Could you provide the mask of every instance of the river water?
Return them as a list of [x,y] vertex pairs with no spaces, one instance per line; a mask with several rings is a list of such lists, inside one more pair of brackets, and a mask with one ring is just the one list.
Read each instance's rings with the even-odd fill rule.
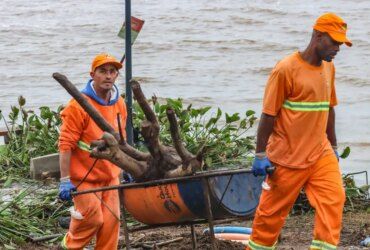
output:
[[[370,17],[370,0],[301,1],[297,0],[282,1],[272,0],[236,0],[232,1],[220,0],[209,1],[205,0],[163,0],[159,1],[135,0],[132,4],[132,15],[144,19],[146,23],[133,47],[133,76],[141,79],[144,91],[148,96],[155,94],[161,97],[180,97],[199,106],[210,105],[231,112],[243,112],[248,109],[253,109],[260,115],[264,86],[270,71],[278,60],[295,51],[304,49],[309,41],[314,20],[324,12],[336,12],[347,21],[349,36],[355,45],[351,48],[343,46],[335,61],[337,72],[337,93],[340,104],[337,108],[337,135],[340,148],[351,146],[352,152],[349,158],[340,162],[344,172],[370,170]],[[62,72],[81,88],[87,80],[91,60],[98,52],[108,52],[120,58],[124,51],[124,41],[117,34],[124,19],[124,0],[95,0],[63,1],[41,0],[2,0],[0,4],[1,21],[0,26],[0,109],[7,114],[11,105],[15,105],[19,94],[26,97],[28,107],[35,108],[45,105],[54,107],[66,103],[70,96],[51,78],[52,72]],[[119,81],[120,88],[124,89],[124,71]]]

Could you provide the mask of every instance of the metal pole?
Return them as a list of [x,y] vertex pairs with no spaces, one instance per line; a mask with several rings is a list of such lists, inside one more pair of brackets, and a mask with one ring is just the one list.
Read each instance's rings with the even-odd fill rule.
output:
[[214,226],[212,210],[210,198],[209,193],[210,188],[208,178],[203,176],[202,181],[203,193],[204,197],[206,210],[207,218],[209,226],[209,231],[211,242],[211,249],[213,250],[217,250],[218,248],[216,244],[216,241],[214,231]]
[[191,224],[191,230],[192,244],[192,248],[193,250],[197,249],[197,242],[195,229],[194,224]]
[[129,250],[131,249],[130,241],[129,236],[129,232],[127,224],[127,220],[125,212],[126,212],[125,208],[124,199],[124,190],[118,189],[120,201],[121,205],[121,209],[122,223],[124,232],[125,240],[126,249]]
[[201,172],[195,175],[189,176],[171,178],[165,179],[161,179],[157,180],[138,183],[132,183],[117,185],[107,186],[100,188],[91,189],[87,190],[79,191],[72,192],[72,195],[80,195],[84,194],[110,190],[128,188],[134,188],[141,187],[139,188],[157,185],[161,185],[169,183],[173,183],[184,182],[189,180],[200,179],[204,177],[211,177],[229,175],[243,173],[247,173],[251,174],[253,170],[247,169],[237,169],[235,170],[212,171],[206,172]]
[[130,81],[132,78],[132,68],[131,37],[131,0],[125,0],[125,20],[126,26],[125,33],[125,49],[126,61],[125,65],[126,73],[126,97],[125,97],[127,112],[127,122],[126,126],[127,142],[131,145],[133,145],[133,136],[132,113],[132,91]]

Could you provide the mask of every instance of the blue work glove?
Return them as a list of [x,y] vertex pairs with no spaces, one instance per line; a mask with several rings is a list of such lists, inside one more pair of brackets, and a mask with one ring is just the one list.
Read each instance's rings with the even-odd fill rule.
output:
[[123,178],[124,182],[125,182],[129,183],[134,182],[134,179],[131,175],[131,174],[125,172],[124,174],[123,172]]
[[265,152],[260,152],[262,153],[256,153],[255,158],[253,162],[252,169],[254,176],[260,176],[258,175],[264,176],[267,174],[266,170],[268,167],[272,167],[272,163],[270,161],[266,156]]
[[76,187],[72,184],[69,178],[62,178],[60,179],[59,192],[59,198],[64,201],[68,201],[72,199],[71,193],[72,191],[76,191]]
[[337,150],[334,150],[335,156],[337,157],[338,163],[339,161],[339,155]]
[[337,146],[332,146],[334,152],[338,161],[338,163],[340,159],[339,154],[337,150]]
[[339,154],[337,150],[334,150],[334,152],[339,163],[340,157],[339,159]]

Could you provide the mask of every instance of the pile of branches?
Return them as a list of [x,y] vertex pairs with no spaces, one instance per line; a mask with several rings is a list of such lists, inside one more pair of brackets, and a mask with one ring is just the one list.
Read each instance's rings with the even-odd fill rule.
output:
[[[9,176],[5,183],[0,183],[0,249],[3,249],[2,246],[6,249],[16,249],[13,245],[19,245],[28,241],[35,242],[44,240],[46,235],[49,236],[45,239],[56,239],[61,235],[56,228],[59,216],[65,216],[69,214],[67,206],[56,199],[58,193],[58,189],[50,186],[46,189],[43,183],[30,182],[26,180],[13,179]],[[12,181],[22,181],[22,184],[16,183],[12,186]]]

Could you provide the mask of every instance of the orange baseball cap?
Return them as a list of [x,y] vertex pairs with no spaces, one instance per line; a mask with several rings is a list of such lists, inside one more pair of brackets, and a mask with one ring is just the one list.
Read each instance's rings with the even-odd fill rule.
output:
[[317,19],[315,24],[313,28],[318,31],[328,33],[330,37],[334,40],[338,42],[344,43],[348,46],[352,46],[352,42],[347,38],[346,33],[347,29],[347,25],[342,18],[333,13],[325,13]]
[[103,54],[98,54],[94,59],[91,66],[91,71],[94,72],[96,68],[102,65],[107,64],[109,63],[114,65],[117,69],[121,69],[122,68],[122,64],[118,61],[112,56],[105,53],[101,53]]

